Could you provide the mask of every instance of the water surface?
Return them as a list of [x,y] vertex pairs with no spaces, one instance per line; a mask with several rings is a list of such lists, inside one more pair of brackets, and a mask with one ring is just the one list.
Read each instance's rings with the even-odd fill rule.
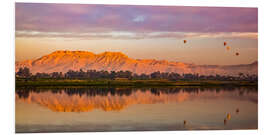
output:
[[[72,87],[68,88],[16,88],[16,132],[71,132],[81,131],[85,132],[98,131],[135,131],[186,130],[224,129],[257,129],[258,125],[257,111],[258,99],[257,88],[253,87],[216,87],[218,88],[186,87],[154,88],[115,88]],[[229,113],[230,117],[226,117]]]

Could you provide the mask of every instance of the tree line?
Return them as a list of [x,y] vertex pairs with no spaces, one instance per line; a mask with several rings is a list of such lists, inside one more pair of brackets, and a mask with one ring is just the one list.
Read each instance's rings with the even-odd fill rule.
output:
[[258,76],[254,74],[252,75],[241,73],[240,72],[237,76],[225,75],[200,75],[197,73],[192,74],[190,73],[186,73],[180,74],[172,72],[168,73],[169,72],[161,72],[157,71],[150,74],[139,74],[133,73],[129,71],[108,71],[100,70],[102,71],[93,70],[89,70],[85,71],[81,69],[79,71],[69,70],[68,72],[64,73],[60,72],[44,73],[40,73],[32,74],[29,68],[25,67],[24,68],[20,68],[16,73],[16,77],[30,79],[44,78],[61,79],[93,79],[91,80],[100,79],[111,79],[109,80],[120,79],[137,80],[164,79],[173,81],[182,80],[213,80],[230,81],[239,80],[252,81],[256,81],[258,80]]

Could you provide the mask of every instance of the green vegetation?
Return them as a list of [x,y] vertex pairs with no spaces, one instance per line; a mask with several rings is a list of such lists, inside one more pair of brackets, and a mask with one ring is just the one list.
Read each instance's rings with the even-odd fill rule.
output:
[[258,82],[254,81],[220,81],[208,80],[204,80],[198,81],[200,80],[192,81],[179,81],[159,80],[106,80],[104,79],[94,80],[66,79],[39,79],[31,80],[23,78],[16,78],[16,87],[21,86],[140,86],[190,86],[256,86]]

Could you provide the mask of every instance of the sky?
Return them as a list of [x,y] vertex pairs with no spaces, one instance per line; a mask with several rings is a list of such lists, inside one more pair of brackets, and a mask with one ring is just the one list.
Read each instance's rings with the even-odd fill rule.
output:
[[[151,59],[175,61],[198,64],[216,64],[221,65],[244,64],[252,63],[258,59],[258,8],[213,7],[195,7],[173,6],[146,6],[124,5],[104,5],[82,4],[62,4],[28,3],[16,3],[15,12],[15,43],[16,61],[21,61],[29,59],[35,59],[57,50],[80,50],[89,51],[98,54],[106,51],[121,52],[134,59]],[[225,41],[231,49],[227,51],[223,44]],[[237,51],[240,55],[238,56],[234,55]],[[188,43],[183,43],[184,39]]]

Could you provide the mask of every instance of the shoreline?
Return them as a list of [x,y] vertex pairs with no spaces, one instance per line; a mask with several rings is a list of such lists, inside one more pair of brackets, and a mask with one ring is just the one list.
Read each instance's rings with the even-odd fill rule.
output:
[[158,80],[79,80],[75,79],[69,80],[68,79],[62,80],[58,80],[48,79],[46,80],[30,80],[26,81],[18,80],[15,81],[15,86],[17,87],[30,86],[103,86],[112,87],[125,86],[136,87],[159,86],[157,87],[164,86],[174,86],[172,87],[179,86],[258,86],[258,82],[250,81],[227,81],[207,80],[186,81],[185,80],[179,81]]

